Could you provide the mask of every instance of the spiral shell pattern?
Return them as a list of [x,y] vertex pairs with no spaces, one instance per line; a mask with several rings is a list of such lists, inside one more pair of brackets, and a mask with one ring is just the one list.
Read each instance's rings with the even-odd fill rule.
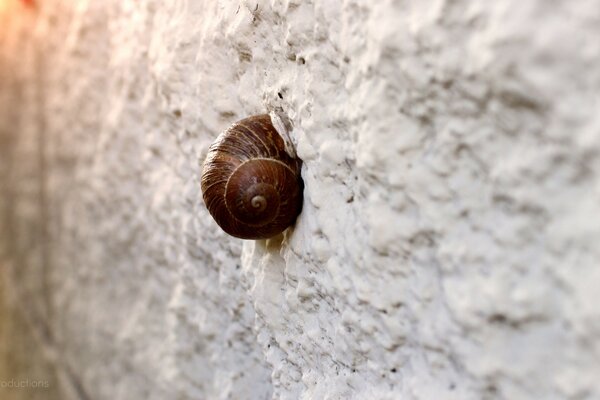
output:
[[235,123],[220,135],[210,147],[203,168],[201,183],[204,201],[210,213],[221,228],[230,235],[244,239],[262,239],[274,236],[293,224],[301,210],[303,182],[300,176],[301,160],[292,157],[286,152],[283,139],[272,125],[270,116],[265,114],[247,118]]

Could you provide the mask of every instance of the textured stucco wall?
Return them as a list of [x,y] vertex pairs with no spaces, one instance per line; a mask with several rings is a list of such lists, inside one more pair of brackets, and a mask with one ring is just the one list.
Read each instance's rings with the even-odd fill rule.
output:
[[[600,60],[600,4],[596,1],[503,0],[499,1],[337,1],[47,0],[28,10],[15,0],[0,13],[0,98],[2,262],[14,291],[62,377],[60,386],[75,399],[591,399],[600,397]],[[303,162],[304,209],[293,229],[269,241],[243,241],[227,237],[208,216],[199,191],[200,164],[212,139],[234,120],[280,108],[294,124],[293,138]]]

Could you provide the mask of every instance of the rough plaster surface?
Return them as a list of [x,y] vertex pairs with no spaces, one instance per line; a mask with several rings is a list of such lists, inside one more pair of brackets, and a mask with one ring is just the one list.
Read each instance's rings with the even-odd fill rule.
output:
[[[342,1],[70,1],[51,0],[27,10],[15,2],[0,17],[0,118],[2,145],[2,255],[15,289],[63,375],[62,386],[76,399],[587,399],[600,398],[600,245],[600,7],[597,1]],[[276,109],[285,112],[294,124],[293,139],[304,163],[305,205],[295,227],[276,239],[252,242],[227,237],[208,216],[199,191],[200,162],[218,132],[239,118]]]

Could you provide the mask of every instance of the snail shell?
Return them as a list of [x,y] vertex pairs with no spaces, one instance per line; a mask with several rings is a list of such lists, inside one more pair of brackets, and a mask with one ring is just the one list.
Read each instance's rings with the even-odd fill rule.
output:
[[210,213],[220,227],[228,234],[243,239],[265,239],[276,235],[292,225],[302,208],[302,198],[303,182],[300,175],[301,161],[287,153],[284,140],[272,124],[270,116],[266,114],[249,117],[237,122],[221,134],[210,147],[203,168],[201,183],[204,201]]

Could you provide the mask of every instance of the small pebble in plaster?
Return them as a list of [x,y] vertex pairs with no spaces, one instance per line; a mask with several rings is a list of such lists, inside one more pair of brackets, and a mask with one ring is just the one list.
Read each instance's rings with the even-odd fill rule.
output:
[[237,122],[221,134],[210,147],[203,168],[201,183],[204,201],[210,213],[221,228],[230,235],[244,239],[265,239],[277,235],[293,224],[302,207],[303,182],[300,175],[301,162],[290,149],[287,132],[281,132],[285,125],[281,123],[273,124],[271,116],[265,114],[250,117]]

